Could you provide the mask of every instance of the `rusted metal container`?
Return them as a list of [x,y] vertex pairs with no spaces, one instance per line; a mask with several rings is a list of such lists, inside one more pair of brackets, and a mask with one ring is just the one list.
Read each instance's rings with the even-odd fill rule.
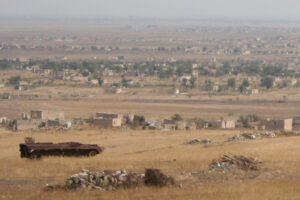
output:
[[59,143],[35,143],[34,139],[30,138],[25,138],[25,142],[26,143],[18,145],[20,146],[20,154],[21,158],[32,158],[30,159],[40,158],[43,156],[90,156],[90,157],[94,156],[103,152],[104,148],[99,146],[95,144],[83,144],[75,142]]

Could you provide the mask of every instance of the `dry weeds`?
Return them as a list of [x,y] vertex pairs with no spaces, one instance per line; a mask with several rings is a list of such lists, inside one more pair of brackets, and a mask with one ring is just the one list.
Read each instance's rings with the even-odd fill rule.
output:
[[[5,199],[158,199],[278,199],[297,199],[300,194],[300,176],[299,171],[300,155],[300,137],[285,137],[259,140],[240,143],[215,145],[188,145],[183,143],[193,138],[211,138],[219,143],[239,131],[197,131],[193,132],[179,131],[164,132],[154,131],[111,131],[89,130],[87,131],[75,131],[63,133],[50,132],[22,133],[15,133],[7,132],[1,133],[0,148],[0,198]],[[84,168],[91,170],[112,170],[125,169],[143,172],[145,168],[159,168],[167,174],[175,176],[184,173],[204,170],[208,168],[210,161],[228,152],[260,158],[263,162],[263,166],[268,171],[265,175],[253,180],[243,180],[227,183],[217,183],[203,182],[190,185],[184,185],[182,189],[173,188],[169,189],[144,188],[137,191],[128,190],[102,193],[94,192],[74,192],[68,193],[60,192],[48,193],[41,190],[45,184],[62,184],[66,178]],[[72,141],[77,141],[85,143],[97,143],[106,147],[106,151],[101,155],[91,158],[73,158],[51,157],[36,161],[19,158],[18,145],[25,136],[33,136],[40,142],[51,141],[55,142]]]

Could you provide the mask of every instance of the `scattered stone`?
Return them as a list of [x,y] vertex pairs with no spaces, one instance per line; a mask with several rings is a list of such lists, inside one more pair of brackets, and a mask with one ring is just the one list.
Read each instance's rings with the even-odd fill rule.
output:
[[196,138],[192,140],[186,143],[189,144],[193,144],[197,143],[208,144],[214,143],[214,141],[209,139],[205,139],[201,140]]
[[209,144],[214,143],[214,141],[209,139],[205,139],[201,140],[201,143],[205,144]]
[[220,159],[212,161],[212,162],[209,169],[210,171],[219,170],[225,170],[240,169],[246,171],[248,171],[253,170],[251,171],[259,170],[261,162],[256,160],[256,159],[250,157],[246,157],[241,155],[240,156],[236,155],[230,155],[226,154],[228,155],[223,155]]
[[145,185],[158,186],[164,186],[173,185],[176,183],[172,177],[164,175],[160,170],[156,169],[146,169],[146,178],[144,174],[135,172],[128,172],[125,170],[113,171],[93,172],[83,169],[77,174],[72,175],[68,178],[63,186],[59,185],[53,185],[55,186],[48,185],[43,189],[46,191],[50,191],[62,189],[65,190],[75,190],[79,189],[90,190],[98,190],[109,191],[118,189],[123,188],[123,189],[132,188],[136,189]]
[[201,140],[196,138],[194,139],[190,140],[192,141],[187,142],[187,144],[191,144],[200,143],[201,141]]
[[273,138],[277,136],[275,132],[268,132],[260,134],[262,136],[260,137],[267,138]]
[[227,139],[227,142],[234,142],[239,141],[254,140],[264,138],[273,138],[277,136],[276,133],[272,132],[268,132],[264,133],[244,133],[235,135],[232,137]]
[[81,170],[80,174],[75,174],[70,177],[66,180],[66,188],[69,190],[83,188],[81,189],[86,189],[90,190],[94,189],[103,190],[114,190],[118,188],[135,188],[143,185],[144,179],[144,174],[137,173],[135,172],[131,172],[127,173],[126,170],[122,170],[113,172],[108,171],[100,172],[91,172],[87,170]]

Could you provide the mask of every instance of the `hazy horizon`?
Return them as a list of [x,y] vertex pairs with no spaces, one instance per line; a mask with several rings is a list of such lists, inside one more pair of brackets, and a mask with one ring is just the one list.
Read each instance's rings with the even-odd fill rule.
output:
[[296,21],[300,20],[300,1],[292,0],[278,1],[280,0],[265,0],[262,2],[258,0],[247,1],[245,0],[212,0],[208,2],[203,0],[179,0],[181,1],[161,0],[144,1],[138,0],[113,0],[109,1],[97,0],[42,0],[0,0],[3,6],[0,7],[0,17],[13,18],[50,18],[54,19],[69,18],[79,19],[96,18],[144,18],[157,19],[161,18],[168,19],[220,19],[251,20],[279,20]]

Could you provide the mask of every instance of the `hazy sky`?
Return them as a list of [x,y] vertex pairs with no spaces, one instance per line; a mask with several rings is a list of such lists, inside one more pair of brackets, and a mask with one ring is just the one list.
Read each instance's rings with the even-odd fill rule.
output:
[[247,19],[277,19],[300,20],[300,0],[0,0],[0,16],[17,17],[15,16],[38,17],[78,18],[83,17],[87,18],[116,17],[127,17],[152,18],[224,18]]

